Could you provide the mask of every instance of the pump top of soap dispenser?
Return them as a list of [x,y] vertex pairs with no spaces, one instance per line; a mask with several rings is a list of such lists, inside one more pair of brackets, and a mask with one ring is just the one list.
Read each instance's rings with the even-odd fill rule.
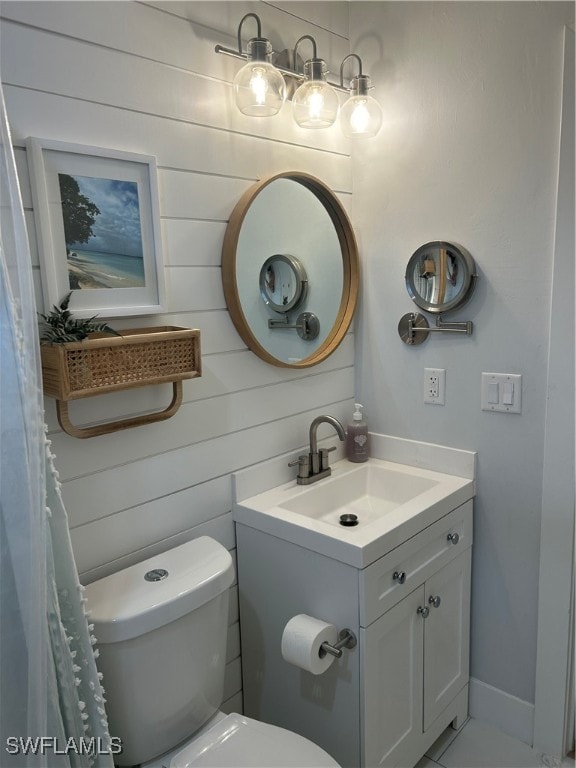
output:
[[363,405],[358,403],[354,403],[356,409],[353,414],[353,420],[356,421],[362,421],[363,419],[362,408],[363,410]]

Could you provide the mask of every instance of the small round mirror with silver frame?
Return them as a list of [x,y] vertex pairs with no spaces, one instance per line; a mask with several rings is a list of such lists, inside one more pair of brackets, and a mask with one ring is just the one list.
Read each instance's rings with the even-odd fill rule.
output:
[[459,307],[469,299],[473,291],[477,276],[474,259],[465,248],[446,241],[433,241],[419,247],[410,258],[405,275],[406,288],[413,301],[421,308],[430,313],[444,313]]
[[259,283],[261,296],[265,304],[272,310],[279,313],[285,313],[295,308],[305,300],[308,286],[306,270],[300,260],[293,256],[284,254],[276,254],[266,259],[260,271]]
[[458,308],[468,300],[473,292],[477,276],[475,262],[467,250],[460,246],[444,241],[434,241],[425,244],[414,252],[408,263],[405,275],[405,282],[408,293],[414,302],[425,311],[436,314],[435,327],[431,327],[423,314],[416,312],[404,314],[398,323],[398,332],[401,339],[406,345],[421,345],[428,337],[431,332],[443,332],[464,334],[470,336],[473,332],[473,321],[443,322],[441,314]]

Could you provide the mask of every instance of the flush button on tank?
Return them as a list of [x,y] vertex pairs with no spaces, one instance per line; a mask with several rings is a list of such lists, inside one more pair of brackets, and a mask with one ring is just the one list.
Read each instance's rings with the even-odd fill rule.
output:
[[148,571],[144,576],[145,580],[154,582],[162,580],[168,577],[169,573],[167,570],[159,568]]

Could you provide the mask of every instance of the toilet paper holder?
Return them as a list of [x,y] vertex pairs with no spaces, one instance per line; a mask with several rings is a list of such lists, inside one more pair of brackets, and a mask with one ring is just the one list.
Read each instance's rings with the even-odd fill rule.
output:
[[337,658],[341,658],[344,648],[353,649],[357,644],[357,639],[354,633],[349,628],[343,628],[339,633],[337,642],[332,645],[326,641],[321,644],[319,652],[320,658],[323,658],[327,653]]

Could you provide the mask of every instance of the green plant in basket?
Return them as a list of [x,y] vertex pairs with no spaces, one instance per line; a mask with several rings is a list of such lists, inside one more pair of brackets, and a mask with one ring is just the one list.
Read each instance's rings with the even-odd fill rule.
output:
[[40,341],[44,343],[60,343],[81,341],[93,332],[109,333],[116,336],[122,336],[105,322],[95,322],[97,316],[85,319],[77,319],[72,317],[72,312],[68,309],[71,295],[71,291],[64,297],[59,306],[54,305],[53,309],[46,315],[38,313],[41,319],[40,326]]

